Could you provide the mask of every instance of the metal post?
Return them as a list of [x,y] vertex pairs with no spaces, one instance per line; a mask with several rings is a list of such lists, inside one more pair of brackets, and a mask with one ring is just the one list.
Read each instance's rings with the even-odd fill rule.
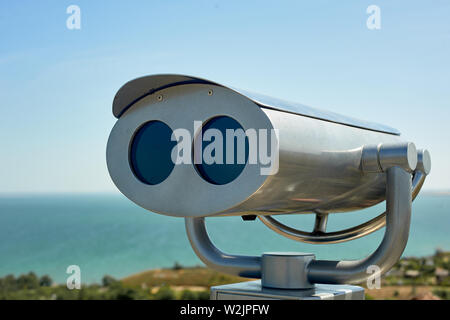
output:
[[392,167],[387,170],[386,211],[386,231],[382,242],[375,252],[365,259],[354,261],[329,261],[315,260],[311,261],[307,268],[308,272],[308,280],[313,283],[329,283],[333,284],[350,283],[359,283],[368,278],[367,267],[374,265],[380,268],[381,274],[389,270],[398,260],[401,256],[406,245],[409,233],[411,213],[411,175],[403,169],[399,167]]
[[206,230],[204,218],[185,218],[185,224],[187,235],[193,249],[199,258],[208,266],[216,270],[226,273],[238,276],[252,278],[261,278],[261,257],[251,256],[233,255],[227,254],[217,249],[211,241]]
[[[361,283],[371,275],[367,271],[368,267],[375,265],[379,268],[381,274],[389,270],[398,260],[401,256],[408,240],[411,214],[412,191],[412,178],[411,173],[415,168],[417,162],[412,155],[417,153],[413,144],[405,144],[401,145],[383,145],[377,146],[378,154],[374,153],[362,158],[365,163],[365,168],[372,170],[383,170],[386,174],[386,230],[382,242],[375,252],[365,259],[350,261],[334,261],[314,260],[314,256],[309,254],[266,254],[262,257],[231,255],[224,253],[215,247],[208,236],[205,226],[204,218],[185,218],[186,231],[190,242],[196,254],[206,265],[219,271],[244,277],[268,279],[267,283],[269,287],[288,288],[292,289],[295,282],[295,289],[310,288],[313,283],[333,284],[354,283]],[[288,270],[285,278],[281,277],[281,273],[264,275],[265,272],[273,272],[274,266],[278,269]],[[294,276],[293,270],[297,270],[298,277]],[[288,278],[296,281],[287,281]],[[369,161],[372,157],[375,161]]]

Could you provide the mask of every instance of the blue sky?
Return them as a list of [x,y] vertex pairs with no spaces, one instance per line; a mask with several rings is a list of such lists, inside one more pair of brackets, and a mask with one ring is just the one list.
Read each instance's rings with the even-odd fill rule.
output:
[[[449,151],[450,131],[450,2],[446,0],[420,1],[184,1],[25,1],[1,1],[0,6],[0,98],[2,115],[0,119],[0,192],[103,192],[116,191],[107,172],[105,156],[106,141],[115,120],[111,112],[111,105],[115,92],[127,81],[140,76],[157,73],[180,73],[199,76],[241,88],[392,126],[400,130],[406,139],[431,150],[433,169],[425,187],[429,189],[450,189]],[[72,3],[81,8],[81,30],[66,29],[67,8]],[[381,30],[368,30],[366,8],[373,3],[381,8]]]

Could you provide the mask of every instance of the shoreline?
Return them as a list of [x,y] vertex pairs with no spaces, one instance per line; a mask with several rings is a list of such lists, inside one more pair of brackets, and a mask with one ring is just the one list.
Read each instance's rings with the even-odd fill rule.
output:
[[[42,299],[46,300],[57,299],[97,299],[104,300],[127,299],[181,299],[200,300],[209,299],[209,293],[210,287],[220,285],[255,280],[225,274],[203,266],[186,267],[176,263],[170,268],[157,268],[140,272],[118,279],[105,275],[100,283],[82,284],[80,290],[69,290],[65,284],[54,283],[50,277],[45,275],[39,277],[32,272],[16,277],[11,275],[0,278],[0,299],[24,299],[29,300]],[[381,285],[379,289],[368,289],[366,284],[358,284],[365,289],[366,299],[421,300],[450,299],[450,251],[437,250],[434,255],[423,257],[404,257],[388,272],[381,279]]]

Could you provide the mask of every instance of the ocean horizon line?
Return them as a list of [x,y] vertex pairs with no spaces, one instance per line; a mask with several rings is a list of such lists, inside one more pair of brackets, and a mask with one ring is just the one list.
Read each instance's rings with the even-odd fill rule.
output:
[[[109,191],[10,191],[12,192],[6,191],[0,191],[0,198],[5,197],[31,196],[49,196],[56,195],[54,196],[73,195],[111,195],[124,196],[117,190],[111,190]],[[433,189],[425,188],[421,190],[421,194],[434,195],[450,195],[450,189]]]

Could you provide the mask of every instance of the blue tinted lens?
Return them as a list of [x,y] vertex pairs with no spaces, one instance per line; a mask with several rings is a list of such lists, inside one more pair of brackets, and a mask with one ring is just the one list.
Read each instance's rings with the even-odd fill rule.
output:
[[155,185],[164,181],[170,174],[174,167],[174,164],[171,158],[172,149],[176,146],[177,142],[171,140],[172,130],[164,123],[160,121],[150,121],[139,128],[134,137],[130,147],[130,163],[132,170],[137,178],[142,182],[151,185]]
[[[237,137],[233,137],[234,141],[233,143],[234,147],[234,158],[231,164],[226,162],[227,156],[226,130],[229,129],[235,130],[239,129],[243,130],[242,126],[235,120],[226,116],[221,116],[210,119],[203,127],[202,130],[203,136],[208,129],[216,129],[220,131],[223,137],[222,144],[222,150],[223,154],[222,159],[222,164],[218,163],[207,164],[204,160],[205,153],[205,149],[209,144],[214,143],[214,138],[210,141],[201,141],[203,159],[201,164],[196,164],[196,168],[200,175],[207,181],[213,184],[219,185],[223,185],[231,182],[237,178],[243,170],[248,160],[249,148],[248,138],[245,136],[245,159],[244,163],[239,163],[238,160],[239,157],[238,152],[242,152],[242,147],[239,147],[239,143],[243,143]],[[215,150],[210,154],[214,157],[216,157]]]

